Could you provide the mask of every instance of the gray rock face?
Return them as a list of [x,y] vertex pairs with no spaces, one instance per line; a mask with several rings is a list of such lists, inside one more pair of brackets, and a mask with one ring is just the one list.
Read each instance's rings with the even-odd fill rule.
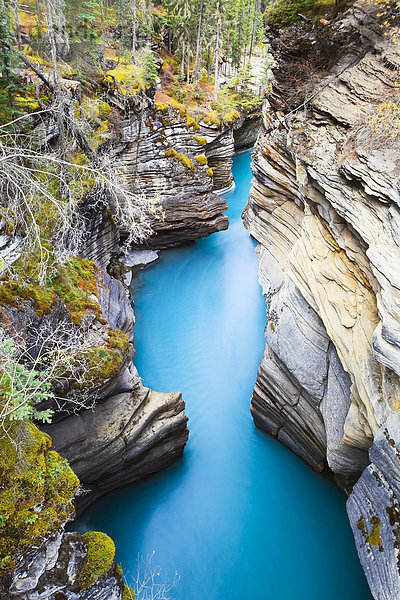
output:
[[356,547],[374,598],[386,600],[392,600],[400,597],[400,575],[399,560],[400,538],[400,417],[398,411],[390,414],[375,436],[370,452],[371,464],[366,468],[353,490],[347,502],[347,510],[356,542]]
[[252,147],[256,141],[261,124],[261,115],[258,111],[251,113],[242,115],[239,119],[234,121],[231,125],[220,128],[215,125],[206,125],[204,122],[200,123],[201,127],[199,135],[203,137],[207,142],[204,147],[204,152],[207,157],[209,166],[213,172],[213,189],[217,191],[227,189],[233,183],[232,166],[234,153]]
[[99,403],[94,411],[85,411],[67,418],[51,426],[49,430],[57,451],[68,460],[71,466],[83,484],[83,492],[77,499],[77,506],[80,511],[104,493],[116,488],[138,480],[169,465],[181,455],[188,438],[187,419],[184,411],[185,404],[180,393],[159,393],[143,387],[139,387],[124,393],[113,395]]
[[61,531],[56,533],[48,539],[39,547],[19,557],[17,562],[17,566],[13,574],[9,588],[6,590],[0,586],[0,600],[121,600],[124,586],[120,571],[114,561],[108,572],[103,575],[91,586],[81,590],[77,581],[87,554],[87,545],[81,535],[77,533],[66,533]]
[[259,241],[260,278],[267,301],[266,349],[261,363],[251,405],[255,421],[319,471],[327,464],[348,493],[358,479],[347,504],[360,558],[376,600],[400,598],[398,561],[399,539],[398,485],[399,469],[397,412],[400,398],[400,332],[399,289],[400,235],[398,142],[374,125],[378,105],[390,97],[394,73],[400,69],[400,48],[381,35],[373,7],[359,2],[345,20],[335,26],[338,34],[350,36],[349,54],[343,53],[328,75],[320,80],[306,109],[301,108],[284,117],[279,110],[286,102],[273,97],[275,111],[266,103],[263,124],[254,155],[253,170],[255,176],[244,221],[251,234]]
[[158,249],[190,242],[228,227],[228,219],[223,213],[227,208],[224,199],[212,193],[213,183],[208,164],[200,164],[195,158],[206,154],[204,146],[195,139],[202,134],[188,124],[186,117],[182,117],[178,110],[170,108],[165,112],[158,111],[150,104],[145,110],[131,116],[122,123],[122,137],[123,145],[115,165],[123,174],[125,185],[132,190],[136,190],[138,186],[149,198],[155,198],[163,207],[165,214],[165,220],[154,220],[152,226],[155,234],[146,241],[146,246]]
[[95,262],[101,269],[106,270],[110,263],[112,256],[120,254],[120,236],[117,227],[104,207],[100,206],[91,206],[90,202],[87,202],[83,209],[86,229],[82,247],[80,253],[84,257]]
[[262,116],[260,112],[256,111],[256,112],[248,114],[240,127],[234,129],[233,136],[234,134],[234,142],[235,152],[245,150],[251,148],[256,142],[261,126]]

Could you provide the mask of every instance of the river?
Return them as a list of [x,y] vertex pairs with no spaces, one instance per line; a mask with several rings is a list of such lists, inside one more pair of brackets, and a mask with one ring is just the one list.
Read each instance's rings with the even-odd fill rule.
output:
[[215,234],[192,245],[163,252],[159,261],[141,273],[134,283],[136,324],[134,329],[136,353],[135,363],[146,385],[160,391],[182,391],[187,406],[190,434],[183,458],[165,471],[142,482],[109,494],[87,510],[78,524],[81,531],[91,529],[105,531],[115,540],[118,560],[129,580],[136,567],[137,557],[154,554],[152,561],[160,579],[177,580],[169,596],[176,600],[371,600],[370,594],[359,563],[345,509],[345,497],[331,481],[315,474],[299,459],[254,426],[249,409],[249,403],[264,345],[265,305],[257,279],[257,259],[255,245],[242,225],[241,213],[246,203],[251,181],[250,151],[234,157],[236,190],[227,194],[230,224],[228,231]]

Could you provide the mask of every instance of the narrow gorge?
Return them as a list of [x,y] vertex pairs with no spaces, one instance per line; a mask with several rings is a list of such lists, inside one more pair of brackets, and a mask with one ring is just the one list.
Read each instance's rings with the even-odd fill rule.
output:
[[395,0],[240,0],[80,1],[28,0],[26,5],[3,0],[0,13],[0,600],[235,600],[249,595],[256,600],[400,600],[400,318],[400,179],[400,83],[399,5]]

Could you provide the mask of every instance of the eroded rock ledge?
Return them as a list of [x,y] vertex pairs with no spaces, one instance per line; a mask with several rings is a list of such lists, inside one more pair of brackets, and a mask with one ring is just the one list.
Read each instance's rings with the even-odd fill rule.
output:
[[400,598],[399,530],[400,423],[398,413],[400,394],[400,209],[398,140],[373,125],[372,117],[380,104],[393,93],[393,74],[400,70],[400,48],[378,28],[375,7],[361,2],[339,23],[331,25],[334,34],[350,38],[348,52],[341,54],[327,76],[321,78],[306,105],[286,116],[280,111],[285,102],[274,89],[273,105],[265,104],[263,128],[253,157],[254,179],[244,223],[259,243],[260,278],[267,301],[266,347],[250,406],[256,423],[289,447],[319,472],[328,464],[342,487],[351,492],[347,506],[360,558],[375,600]]

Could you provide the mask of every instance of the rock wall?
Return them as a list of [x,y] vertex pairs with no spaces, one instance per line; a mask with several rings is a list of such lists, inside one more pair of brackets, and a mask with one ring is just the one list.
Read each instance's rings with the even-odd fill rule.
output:
[[51,426],[48,431],[52,435],[56,449],[66,458],[82,484],[82,494],[78,496],[77,503],[79,511],[83,510],[91,503],[106,492],[136,481],[164,468],[181,456],[188,437],[187,418],[184,411],[185,404],[180,393],[160,393],[140,386],[128,391],[112,395],[100,402],[94,411],[85,411],[67,418]]
[[375,122],[382,104],[391,100],[400,66],[400,48],[387,36],[383,36],[373,6],[360,2],[340,23],[331,23],[331,39],[348,37],[349,45],[338,55],[329,72],[318,79],[312,95],[299,109],[283,114],[284,100],[275,89],[270,104],[265,104],[263,126],[253,158],[254,179],[244,220],[251,234],[259,241],[260,278],[267,301],[266,347],[250,406],[257,425],[268,431],[320,472],[327,465],[350,495],[347,506],[360,558],[375,600],[400,598],[399,537],[399,516],[400,432],[398,411],[400,398],[400,302],[399,289],[400,234],[399,137]]
[[125,185],[132,190],[140,189],[148,197],[156,199],[164,208],[165,220],[153,220],[154,234],[146,242],[146,246],[159,249],[190,242],[228,227],[228,218],[222,213],[227,210],[225,200],[212,192],[213,186],[213,178],[206,160],[196,158],[205,156],[204,144],[199,142],[201,134],[195,122],[175,109],[165,106],[159,111],[149,98],[147,104],[129,114],[121,124],[121,148],[117,155],[116,166],[121,172]]

